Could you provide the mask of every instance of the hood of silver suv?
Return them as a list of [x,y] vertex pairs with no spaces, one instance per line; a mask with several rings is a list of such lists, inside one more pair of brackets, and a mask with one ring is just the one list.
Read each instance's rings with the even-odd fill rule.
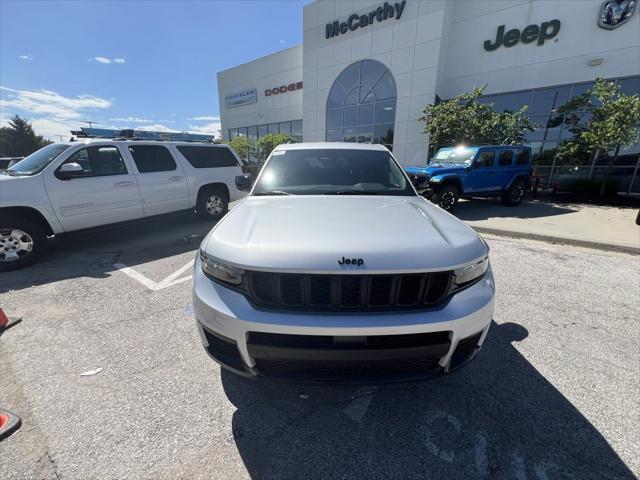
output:
[[465,264],[486,254],[487,247],[473,230],[451,215],[420,197],[388,196],[301,196],[249,196],[237,206],[214,228],[204,246],[207,254],[231,265],[256,270],[312,272],[319,273],[348,271],[385,272],[412,272],[448,269]]

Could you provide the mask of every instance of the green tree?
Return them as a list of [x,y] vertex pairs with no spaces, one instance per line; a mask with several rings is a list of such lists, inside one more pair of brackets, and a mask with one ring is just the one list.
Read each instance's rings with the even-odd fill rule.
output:
[[600,189],[600,196],[604,196],[611,167],[617,159],[620,149],[628,147],[640,141],[640,95],[626,95],[620,92],[619,86],[611,82],[598,78],[594,82],[593,87],[564,105],[559,111],[565,117],[565,123],[574,136],[559,145],[557,153],[558,157],[570,160],[580,158],[590,157],[592,162],[596,161],[602,152],[611,153]]
[[259,138],[257,144],[256,155],[259,161],[265,161],[274,148],[281,144],[295,143],[295,139],[290,134],[282,133],[275,133],[271,134],[268,134]]
[[15,114],[9,122],[9,126],[0,128],[0,156],[13,157],[24,157],[53,142],[46,140],[40,135],[36,135],[32,127],[31,123]]
[[252,149],[251,141],[245,136],[237,136],[231,140],[228,144],[238,155],[244,162],[248,161],[249,155]]
[[423,115],[418,119],[426,124],[422,132],[429,135],[429,147],[433,151],[441,147],[462,144],[472,145],[493,144],[512,144],[524,142],[526,133],[534,130],[536,126],[532,125],[526,114],[526,106],[515,112],[509,111],[499,113],[494,110],[492,104],[481,103],[480,98],[484,92],[486,85],[459,95],[449,100],[428,105],[423,108]]

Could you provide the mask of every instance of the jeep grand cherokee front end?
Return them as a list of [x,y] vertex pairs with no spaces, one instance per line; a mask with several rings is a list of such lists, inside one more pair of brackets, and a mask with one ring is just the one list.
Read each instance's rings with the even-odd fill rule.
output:
[[[433,377],[459,368],[473,358],[482,345],[492,319],[495,288],[486,244],[472,229],[418,195],[388,150],[382,146],[322,143],[282,145],[273,152],[248,196],[217,224],[202,243],[195,267],[193,296],[195,317],[206,351],[224,367],[243,375],[303,381],[372,383]],[[239,185],[247,184],[247,177],[238,179]]]

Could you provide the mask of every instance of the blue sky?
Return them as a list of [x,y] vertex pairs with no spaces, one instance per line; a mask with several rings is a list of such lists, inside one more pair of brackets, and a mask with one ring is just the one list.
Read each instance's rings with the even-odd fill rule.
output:
[[0,122],[3,126],[15,112],[32,121],[35,131],[58,141],[58,135],[69,136],[69,129],[84,126],[83,120],[94,121],[96,126],[217,133],[219,123],[216,72],[302,42],[302,7],[307,1],[238,0],[234,1],[22,1],[0,0]]

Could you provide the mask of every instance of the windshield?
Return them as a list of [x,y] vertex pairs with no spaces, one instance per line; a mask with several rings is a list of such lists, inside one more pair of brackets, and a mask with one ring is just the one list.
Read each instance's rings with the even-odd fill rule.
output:
[[33,175],[38,173],[43,170],[46,166],[63,152],[70,147],[70,145],[62,144],[51,144],[35,152],[7,169],[6,173],[10,175]]
[[345,149],[315,149],[301,150],[275,150],[264,168],[253,191],[253,195],[284,195],[288,194],[319,195],[399,195],[414,196],[414,192],[402,171],[387,151]]
[[441,148],[431,160],[430,163],[471,163],[479,147],[449,147],[449,148]]

